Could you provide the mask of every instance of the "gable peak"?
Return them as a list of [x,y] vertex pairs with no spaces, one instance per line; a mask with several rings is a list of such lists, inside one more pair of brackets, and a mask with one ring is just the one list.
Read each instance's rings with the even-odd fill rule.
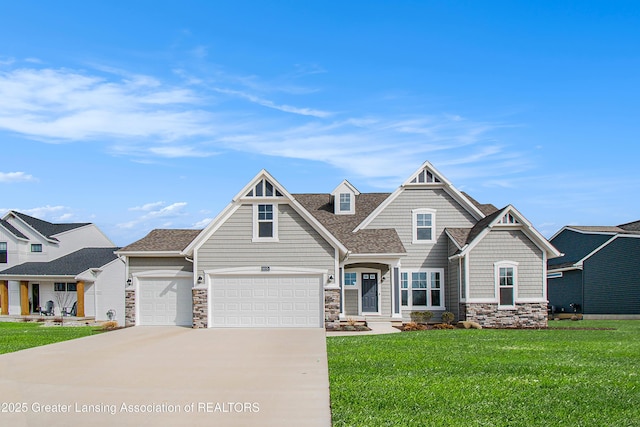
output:
[[415,172],[410,177],[404,184],[405,186],[446,183],[447,182],[442,175],[428,162],[426,162]]
[[360,195],[360,193],[358,189],[347,180],[345,178],[330,194],[335,196],[338,192],[343,192],[347,191],[352,193],[355,195]]

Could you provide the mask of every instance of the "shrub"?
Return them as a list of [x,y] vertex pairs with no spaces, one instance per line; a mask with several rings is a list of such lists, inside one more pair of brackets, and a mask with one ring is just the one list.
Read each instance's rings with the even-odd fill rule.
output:
[[455,317],[453,313],[451,312],[445,311],[447,312],[443,312],[441,316],[443,322],[449,325],[453,321]]
[[454,326],[450,324],[446,323],[439,323],[441,324],[436,324],[432,327],[435,329],[454,329]]
[[106,331],[108,331],[113,330],[118,328],[118,324],[117,321],[109,321],[102,323],[100,326],[101,330]]
[[426,323],[433,317],[433,313],[430,311],[414,311],[410,313],[410,315],[412,322],[421,323]]
[[347,324],[350,326],[356,326],[357,322],[357,320],[353,318],[349,317],[348,319],[347,317]]
[[425,330],[427,329],[426,325],[423,325],[416,322],[411,322],[404,324],[402,328],[403,331],[414,331]]

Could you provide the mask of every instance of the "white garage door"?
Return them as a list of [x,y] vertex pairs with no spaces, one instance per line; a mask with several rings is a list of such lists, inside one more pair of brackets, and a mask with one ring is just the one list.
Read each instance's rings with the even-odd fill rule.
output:
[[210,327],[323,327],[323,310],[321,286],[321,277],[316,275],[304,276],[285,276],[220,276],[211,278],[211,291],[212,299],[210,315]]
[[188,326],[192,324],[192,280],[187,278],[139,278],[139,301],[140,305],[139,314],[139,325],[173,325]]

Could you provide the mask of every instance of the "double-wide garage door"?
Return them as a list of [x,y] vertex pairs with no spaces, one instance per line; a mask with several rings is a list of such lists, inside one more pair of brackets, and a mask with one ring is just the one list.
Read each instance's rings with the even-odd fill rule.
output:
[[284,275],[280,276],[272,275],[257,275],[255,276],[212,276],[210,282],[210,294],[209,326],[214,327],[321,327],[323,323],[323,308],[321,280],[321,276],[315,275]]
[[140,306],[139,311],[139,325],[173,325],[188,326],[192,324],[192,279],[188,278],[139,278],[139,289],[140,293],[139,302]]

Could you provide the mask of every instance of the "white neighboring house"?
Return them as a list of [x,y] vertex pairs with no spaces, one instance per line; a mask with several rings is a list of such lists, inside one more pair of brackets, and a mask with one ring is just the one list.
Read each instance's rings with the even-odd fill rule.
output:
[[46,309],[48,300],[53,302],[55,315],[68,314],[80,317],[93,317],[97,320],[109,320],[107,313],[110,309],[120,323],[124,322],[124,264],[114,253],[118,248],[93,223],[67,223],[55,224],[11,210],[0,221],[0,315],[21,316],[40,313]]

